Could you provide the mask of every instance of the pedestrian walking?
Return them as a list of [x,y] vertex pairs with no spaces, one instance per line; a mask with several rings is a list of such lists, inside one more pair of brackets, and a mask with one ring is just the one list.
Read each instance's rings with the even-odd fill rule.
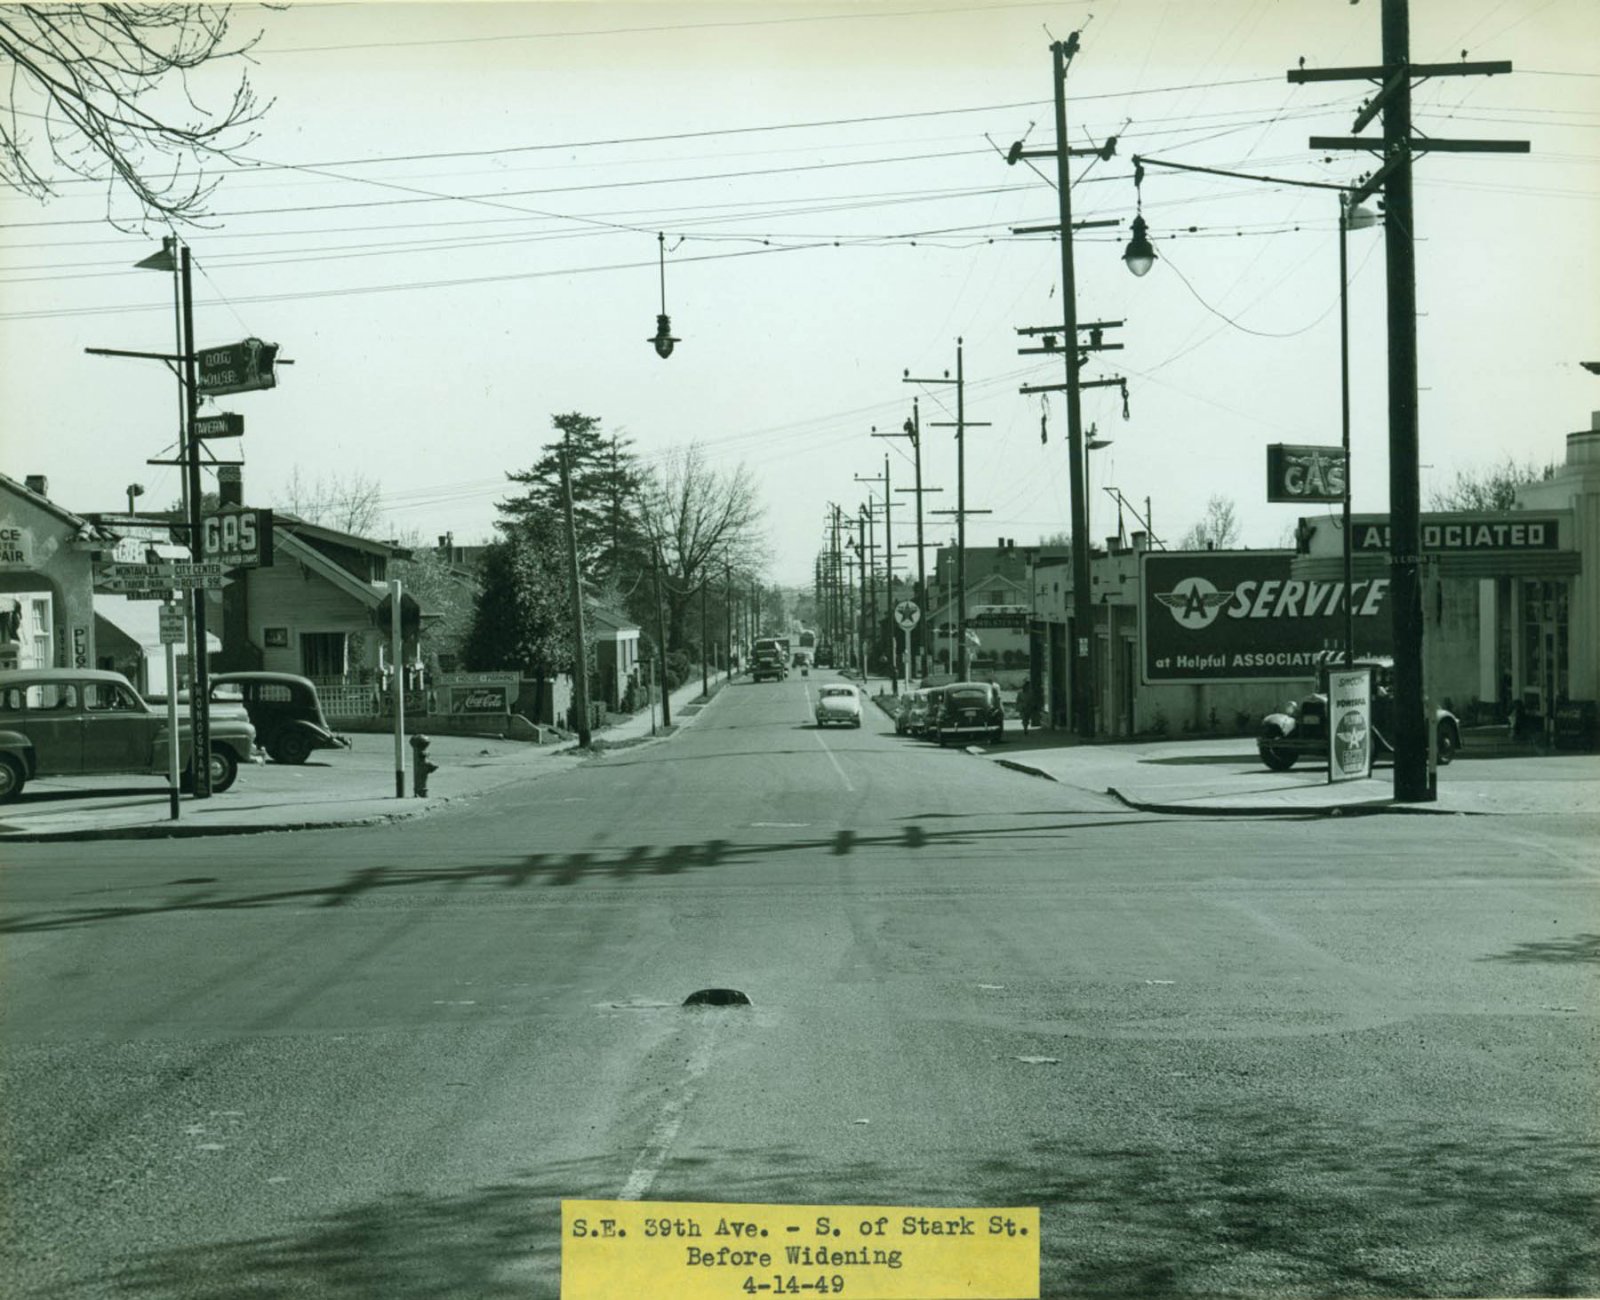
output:
[[1017,706],[1023,732],[1027,734],[1033,722],[1034,708],[1034,702],[1032,684],[1030,680],[1024,682],[1018,694],[1017,701]]

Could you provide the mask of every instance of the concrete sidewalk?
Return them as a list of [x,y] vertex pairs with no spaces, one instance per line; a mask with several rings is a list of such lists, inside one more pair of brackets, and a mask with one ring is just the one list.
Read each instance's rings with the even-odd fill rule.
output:
[[[0,843],[206,836],[373,825],[420,816],[468,802],[496,789],[568,770],[588,758],[573,740],[545,745],[487,737],[433,735],[423,726],[412,729],[431,736],[429,757],[440,769],[431,775],[427,799],[412,798],[411,751],[406,747],[406,798],[396,798],[393,735],[355,734],[349,750],[317,751],[305,765],[253,764],[242,767],[234,788],[204,801],[181,797],[178,821],[171,820],[168,787],[162,779],[132,775],[31,781],[17,800],[0,806]],[[701,680],[698,676],[670,695],[673,728],[654,737],[651,709],[593,733],[597,751],[665,739],[700,713]],[[712,681],[713,700],[721,684]]]
[[1360,815],[1378,813],[1553,815],[1600,812],[1600,754],[1562,753],[1537,756],[1476,756],[1465,747],[1453,763],[1438,770],[1438,800],[1420,805],[1394,802],[1392,767],[1384,762],[1369,779],[1329,785],[1326,765],[1302,761],[1288,772],[1272,772],[1260,761],[1253,738],[1083,743],[1054,732],[1022,734],[1008,726],[1006,743],[998,747],[970,746],[969,750],[1005,767],[1112,797],[1133,810],[1173,814],[1239,816],[1288,815]]

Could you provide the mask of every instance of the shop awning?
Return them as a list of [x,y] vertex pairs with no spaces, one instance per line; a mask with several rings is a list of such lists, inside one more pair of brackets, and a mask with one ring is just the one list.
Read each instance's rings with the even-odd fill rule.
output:
[[[160,654],[162,647],[159,632],[159,612],[163,604],[159,601],[131,600],[124,596],[100,593],[94,596],[93,612],[147,652]],[[221,651],[222,645],[220,637],[208,630],[206,638],[208,654]],[[186,648],[180,643],[178,653],[186,653]]]

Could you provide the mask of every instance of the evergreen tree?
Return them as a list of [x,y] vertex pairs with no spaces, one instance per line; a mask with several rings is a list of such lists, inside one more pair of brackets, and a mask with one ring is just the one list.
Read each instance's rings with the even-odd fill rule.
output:
[[599,420],[576,412],[552,417],[559,436],[542,448],[540,457],[529,470],[507,473],[508,480],[526,487],[525,493],[496,503],[504,525],[551,513],[560,518],[563,510],[561,456],[564,445],[570,457],[573,502],[580,568],[587,586],[593,589],[629,585],[647,559],[648,549],[638,525],[637,503],[645,478],[629,439],[602,431]]
[[482,561],[480,590],[462,651],[468,671],[516,670],[541,682],[559,673],[571,673],[573,664],[573,634],[570,596],[567,588],[563,528],[559,516],[548,512],[531,514],[526,521],[503,526],[505,535],[488,547]]

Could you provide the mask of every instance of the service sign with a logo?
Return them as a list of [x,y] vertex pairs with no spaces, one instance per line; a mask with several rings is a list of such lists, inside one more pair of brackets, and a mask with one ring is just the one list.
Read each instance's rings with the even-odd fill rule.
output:
[[1345,606],[1352,609],[1356,657],[1390,654],[1392,641],[1387,578],[1357,579],[1347,592],[1343,580],[1300,580],[1291,578],[1292,551],[1145,552],[1141,557],[1141,679],[1144,684],[1266,681],[1314,678],[1322,665],[1343,660]]
[[1371,774],[1373,758],[1371,668],[1330,670],[1328,686],[1329,754],[1329,783],[1368,778]]

